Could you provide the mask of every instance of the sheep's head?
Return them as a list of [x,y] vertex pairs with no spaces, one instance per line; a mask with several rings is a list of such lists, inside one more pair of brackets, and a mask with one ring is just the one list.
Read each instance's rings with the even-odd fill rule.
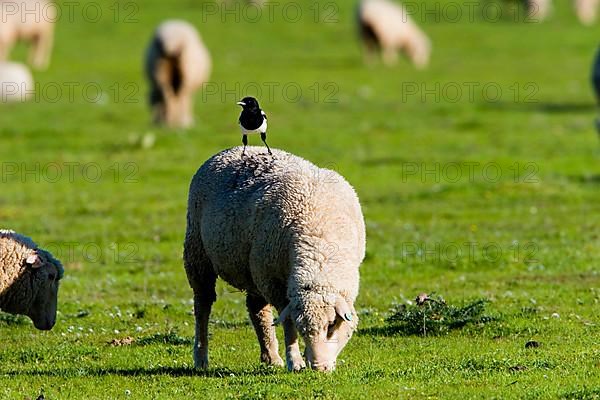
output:
[[21,313],[28,316],[33,322],[36,328],[42,330],[48,330],[52,329],[56,322],[57,302],[59,282],[63,275],[64,271],[62,265],[47,252],[38,248],[26,258],[25,262],[30,281],[31,298],[27,307]]
[[358,317],[352,304],[347,302],[342,295],[338,294],[323,295],[315,292],[305,291],[301,295],[293,299],[290,303],[282,312],[277,322],[281,322],[288,318],[292,320],[305,342],[305,358],[308,366],[316,370],[327,372],[335,369],[337,357],[351,337],[358,324]]
[[409,58],[414,64],[418,69],[422,69],[426,68],[429,63],[430,56],[431,50],[431,44],[428,38],[422,37],[416,38],[414,42],[407,43],[406,48],[406,52]]

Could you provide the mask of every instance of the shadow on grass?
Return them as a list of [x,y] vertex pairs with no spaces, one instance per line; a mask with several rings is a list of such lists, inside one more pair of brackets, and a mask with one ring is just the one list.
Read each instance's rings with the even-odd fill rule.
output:
[[538,112],[550,114],[583,113],[593,112],[599,108],[596,104],[587,102],[558,103],[546,102],[528,102],[530,103],[516,102],[499,101],[497,102],[489,102],[484,104],[483,107],[490,110],[507,111]]
[[134,377],[153,376],[190,377],[220,378],[224,378],[240,376],[264,376],[275,375],[285,369],[262,366],[248,370],[234,370],[226,368],[211,368],[207,370],[199,370],[189,367],[174,367],[162,366],[149,368],[142,367],[120,368],[88,368],[90,369],[77,368],[67,369],[69,368],[42,370],[34,370],[10,371],[0,372],[0,375],[9,376],[25,376],[68,377],[80,377],[91,376],[95,377],[110,376]]
[[573,182],[585,184],[600,184],[600,174],[594,174],[590,175],[572,175],[568,176],[568,179]]

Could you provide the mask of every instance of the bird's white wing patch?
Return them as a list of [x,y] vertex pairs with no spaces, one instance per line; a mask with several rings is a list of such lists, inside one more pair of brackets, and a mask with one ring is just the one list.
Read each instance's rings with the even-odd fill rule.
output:
[[[256,130],[261,133],[266,133],[267,129],[267,120],[266,115],[264,119],[263,120],[263,124],[262,122],[261,126]],[[264,112],[263,115],[264,117]]]
[[254,130],[249,130],[243,127],[242,123],[239,124],[241,132],[244,135],[255,134],[262,133],[266,133],[267,129],[267,120],[265,117],[260,127]]

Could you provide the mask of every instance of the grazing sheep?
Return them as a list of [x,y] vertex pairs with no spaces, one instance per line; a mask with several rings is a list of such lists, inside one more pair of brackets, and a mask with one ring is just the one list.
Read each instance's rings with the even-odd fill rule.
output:
[[552,9],[552,0],[527,0],[527,15],[528,19],[538,22],[544,21],[549,15]]
[[8,62],[0,62],[0,103],[25,101],[34,95],[34,84],[32,76],[28,68],[23,64]]
[[62,265],[48,252],[40,248],[29,238],[8,230],[0,230],[0,310],[10,313],[26,315],[32,320],[36,328],[42,330],[50,330],[55,325],[57,308],[57,299],[59,284],[64,272]]
[[205,47],[196,29],[190,24],[184,21],[176,20],[170,20],[158,25],[146,54],[146,72],[150,85],[150,103],[153,110],[155,123],[163,123],[171,127],[190,127],[193,123],[193,94],[208,80],[211,69],[211,61],[209,53]]
[[431,42],[421,29],[415,24],[404,7],[387,0],[361,0],[358,11],[358,21],[360,34],[363,44],[366,62],[369,63],[378,49],[382,54],[383,61],[387,65],[394,65],[397,61],[398,51],[403,51],[406,55],[417,68],[422,69],[428,65],[431,51]]
[[29,63],[37,69],[46,69],[49,64],[53,45],[54,23],[57,17],[57,8],[50,0],[0,0],[0,49],[0,61],[7,60],[11,50],[18,40],[30,42],[32,46],[30,52]]
[[247,293],[246,304],[260,344],[262,361],[271,365],[283,365],[273,324],[271,304],[280,312],[278,322],[283,324],[288,370],[300,370],[306,366],[299,349],[297,331],[302,335],[306,346],[305,357],[309,366],[319,371],[329,371],[335,368],[337,356],[349,340],[358,323],[354,304],[359,288],[359,268],[365,253],[365,228],[359,201],[352,187],[334,171],[319,168],[303,159],[280,150],[273,150],[273,157],[267,156],[261,147],[247,147],[246,158],[242,158],[242,146],[220,152],[204,163],[191,182],[188,207],[187,228],[184,249],[184,262],[189,282],[193,290],[196,325],[194,357],[196,367],[206,368],[208,364],[208,322],[212,304],[216,300],[215,283],[217,276]]
[[600,0],[574,0],[575,10],[578,17],[581,23],[585,25],[591,25],[595,22],[597,17],[598,7],[600,4]]

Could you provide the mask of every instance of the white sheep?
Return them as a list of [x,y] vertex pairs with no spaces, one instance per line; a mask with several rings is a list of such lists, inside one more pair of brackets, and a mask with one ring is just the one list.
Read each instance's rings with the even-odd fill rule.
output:
[[11,0],[0,0],[0,61],[7,60],[11,50],[19,40],[30,42],[31,48],[28,62],[37,69],[46,69],[49,64],[53,45],[54,29],[54,23],[57,18],[57,7],[49,0],[23,0],[19,1]]
[[153,111],[155,123],[164,124],[171,127],[180,127],[185,128],[193,125],[193,95],[209,78],[211,70],[211,58],[196,29],[189,23],[179,20],[170,20],[158,25],[146,54],[146,72],[150,85],[150,103]]
[[56,317],[59,282],[64,273],[61,263],[48,252],[40,248],[29,238],[9,230],[0,230],[0,310],[9,313],[27,315],[33,322],[36,328],[42,330],[50,330],[55,325]]
[[24,65],[19,63],[5,62],[0,62],[0,103],[26,101],[34,95],[35,90],[33,78],[28,68]]
[[397,62],[398,51],[403,51],[415,66],[420,69],[424,68],[428,65],[431,51],[431,42],[423,31],[415,24],[404,7],[389,0],[361,0],[358,11],[358,19],[359,31],[363,44],[366,62],[369,63],[377,50],[381,51],[384,63],[391,66]]
[[576,13],[581,23],[585,25],[592,25],[596,20],[597,16],[598,8],[600,4],[600,0],[574,0],[574,4]]
[[215,283],[217,276],[247,293],[246,304],[260,344],[262,361],[271,365],[283,365],[273,324],[271,304],[280,312],[279,319],[284,328],[287,366],[289,370],[300,370],[306,366],[299,348],[297,332],[303,337],[306,346],[305,357],[309,366],[322,372],[335,369],[336,359],[356,328],[359,320],[354,305],[359,289],[359,267],[365,255],[365,226],[358,198],[352,187],[337,172],[319,168],[303,159],[280,150],[273,150],[273,159],[259,147],[248,147],[243,159],[241,146],[218,153],[203,164],[194,177],[190,187],[184,255],[184,262],[189,282],[193,290],[196,327],[194,358],[196,367],[208,367],[208,324],[211,307],[216,298]]
[[532,21],[540,22],[543,21],[548,17],[552,10],[552,0],[527,0],[527,18]]

